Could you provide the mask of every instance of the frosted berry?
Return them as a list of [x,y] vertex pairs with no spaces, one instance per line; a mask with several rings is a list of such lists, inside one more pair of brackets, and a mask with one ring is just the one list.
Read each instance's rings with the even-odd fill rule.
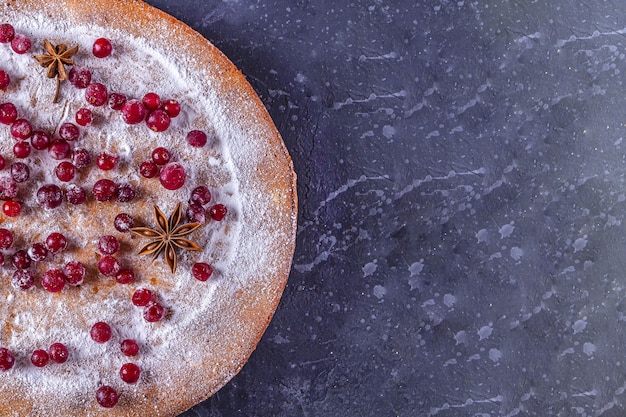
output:
[[151,301],[144,307],[143,315],[144,319],[149,322],[157,322],[161,320],[164,316],[165,311],[163,306],[158,303],[159,302]]
[[212,268],[209,264],[202,262],[197,262],[192,267],[192,275],[198,280],[203,282],[208,280],[211,276],[213,272]]
[[188,219],[192,222],[196,222],[202,224],[206,224],[206,212],[203,206],[197,203],[191,203],[188,207],[186,213]]
[[28,269],[31,265],[31,260],[29,256],[28,255],[26,250],[17,250],[12,256],[12,262],[14,267],[18,269]]
[[106,276],[113,277],[121,270],[121,266],[118,260],[114,257],[110,255],[106,255],[101,258],[98,263],[98,269],[102,274]]
[[52,232],[54,233],[49,234],[46,239],[45,244],[47,248],[51,254],[55,254],[59,253],[67,248],[67,240],[63,234],[56,232]]
[[28,180],[30,176],[30,171],[29,166],[22,162],[14,162],[11,166],[11,177],[14,181],[18,183],[22,183]]
[[205,205],[209,203],[211,199],[211,193],[207,186],[198,186],[192,190],[190,200],[192,203],[196,203],[201,205]]
[[2,347],[1,349],[0,347],[0,370],[5,371],[6,371],[12,368],[14,364],[15,360],[13,354],[6,348]]
[[22,159],[26,158],[30,155],[31,151],[31,145],[27,142],[23,141],[21,142],[17,142],[13,147],[13,151],[16,158]]
[[186,178],[186,173],[184,167],[180,164],[176,162],[170,162],[163,167],[160,172],[159,177],[160,181],[164,188],[171,190],[176,190],[180,188],[184,185]]
[[146,117],[147,111],[144,105],[140,100],[132,99],[127,101],[122,105],[121,112],[123,120],[128,124],[136,124],[142,122]]
[[110,386],[104,385],[99,388],[96,392],[96,399],[98,403],[101,407],[108,408],[113,408],[117,404],[119,396],[116,390]]
[[48,151],[49,155],[52,159],[59,160],[65,159],[69,157],[71,153],[71,148],[68,142],[64,139],[56,138],[51,141],[48,147]]
[[68,79],[72,85],[74,85],[76,88],[83,89],[87,88],[90,85],[92,76],[90,70],[87,68],[82,66],[78,66],[74,65],[71,69],[68,75]]
[[111,54],[112,50],[112,44],[108,39],[104,38],[98,38],[94,43],[92,48],[92,52],[95,57],[99,58],[103,58],[107,57]]
[[123,233],[128,232],[130,228],[134,227],[134,221],[130,215],[126,213],[120,213],[115,217],[114,222],[114,226],[118,231]]
[[161,100],[158,94],[152,92],[145,94],[142,100],[142,102],[147,110],[152,111],[159,109],[161,105]]
[[75,176],[76,171],[76,167],[72,163],[67,161],[62,161],[64,162],[59,163],[55,169],[55,174],[58,179],[63,182],[68,182],[73,180]]
[[23,54],[27,53],[30,49],[32,45],[30,38],[25,35],[17,33],[11,41],[11,47],[15,53],[19,54]]
[[75,184],[69,184],[65,190],[65,197],[67,201],[71,204],[76,205],[82,204],[86,202],[86,193],[84,189]]
[[112,336],[112,332],[111,328],[107,323],[103,322],[96,322],[90,330],[90,335],[93,341],[97,343],[105,343],[110,340]]
[[50,359],[54,362],[59,364],[64,363],[68,360],[69,356],[69,352],[66,346],[62,343],[56,342],[50,346],[48,351]]
[[39,349],[41,350],[36,350],[32,353],[31,358],[31,362],[34,366],[39,367],[43,367],[47,364],[49,360],[49,356],[47,352],[44,350]]
[[37,150],[42,150],[47,149],[49,145],[51,140],[51,136],[47,132],[39,130],[35,130],[32,135],[30,141],[32,147]]
[[44,289],[50,292],[60,292],[64,288],[66,280],[62,270],[54,268],[53,269],[49,269],[42,275],[41,280],[41,284]]
[[10,78],[9,74],[5,71],[0,69],[0,90],[5,91],[8,87],[10,83]]
[[212,219],[216,221],[220,221],[226,216],[227,212],[227,207],[222,204],[217,204],[210,208],[209,213]]
[[72,123],[66,122],[61,125],[59,129],[59,136],[63,139],[69,142],[74,141],[78,139],[80,135],[80,131],[78,127]]
[[202,147],[206,145],[207,141],[207,135],[203,131],[197,130],[192,130],[187,134],[186,139],[189,145],[193,147]]
[[133,305],[141,307],[147,306],[153,299],[153,295],[151,291],[147,289],[143,288],[139,288],[133,293],[132,297],[132,301]]
[[84,265],[80,262],[76,261],[70,261],[63,266],[63,271],[66,281],[69,285],[76,286],[81,285],[84,281],[85,276],[86,272]]
[[163,101],[160,108],[166,112],[170,118],[174,118],[178,116],[180,113],[181,109],[180,105],[177,100],[169,99],[164,101]]
[[162,132],[168,129],[171,123],[170,116],[163,110],[158,109],[151,112],[146,119],[146,123],[149,129],[155,132]]
[[15,35],[15,31],[13,26],[11,24],[7,23],[2,23],[4,24],[0,24],[0,43],[9,43],[13,39]]
[[94,106],[101,106],[107,103],[108,97],[107,87],[100,83],[92,83],[86,88],[85,95],[86,101],[90,104]]
[[17,118],[18,114],[17,109],[13,103],[8,102],[0,104],[0,123],[7,125],[12,124]]
[[140,168],[139,170],[141,175],[146,178],[152,178],[156,176],[159,172],[159,169],[157,165],[152,161],[145,161],[140,164]]
[[77,169],[84,169],[90,164],[91,160],[91,156],[88,150],[82,148],[78,148],[71,151],[71,158],[73,162]]
[[58,186],[54,184],[47,184],[40,187],[36,195],[38,203],[43,207],[47,209],[53,209],[58,207],[62,204],[63,198],[62,190]]
[[118,93],[111,93],[109,96],[108,104],[111,109],[116,110],[121,110],[124,104],[127,100],[126,96],[124,94]]
[[121,366],[120,372],[120,378],[125,382],[129,384],[134,384],[139,380],[140,374],[140,367],[133,363],[126,363]]
[[4,250],[8,249],[12,246],[14,239],[13,233],[9,230],[4,228],[0,228],[0,249]]
[[12,199],[16,197],[19,191],[18,185],[16,181],[11,177],[2,176],[0,179],[0,199],[7,200]]
[[106,171],[111,170],[116,167],[119,161],[119,157],[117,154],[108,152],[102,152],[97,155],[96,159],[96,163],[99,168]]
[[41,262],[45,260],[48,254],[48,250],[43,243],[36,242],[31,245],[27,251],[28,255],[30,259],[36,262]]
[[11,283],[14,288],[21,291],[25,291],[29,289],[33,286],[35,282],[35,278],[31,271],[27,270],[17,269],[13,274],[11,278]]
[[151,154],[152,159],[155,164],[160,165],[164,165],[168,163],[170,161],[171,157],[171,153],[166,148],[162,147],[158,147],[153,150]]
[[115,275],[115,279],[117,283],[122,284],[128,284],[134,281],[135,277],[135,275],[133,271],[129,269],[122,269]]
[[94,196],[97,201],[104,202],[112,200],[116,196],[118,189],[118,185],[111,180],[107,179],[101,179],[96,182],[93,187],[92,191]]
[[90,110],[86,108],[81,108],[76,112],[75,116],[75,120],[77,124],[81,126],[86,127],[91,125],[93,121],[93,112]]
[[135,356],[138,354],[139,350],[139,346],[137,342],[135,340],[131,339],[126,339],[121,342],[120,347],[121,352],[126,356]]
[[10,129],[11,134],[15,139],[20,140],[26,140],[31,137],[33,132],[33,128],[30,122],[23,118],[19,118],[12,123]]
[[120,248],[120,243],[118,239],[114,236],[110,235],[104,235],[99,238],[98,243],[98,249],[101,254],[107,255],[111,255],[117,252]]
[[136,194],[134,187],[130,184],[129,183],[120,184],[118,188],[117,201],[122,202],[129,202],[133,200],[135,198]]
[[13,200],[9,200],[4,202],[2,206],[2,210],[5,215],[9,217],[16,217],[20,215],[21,211],[21,205],[22,204],[17,201]]

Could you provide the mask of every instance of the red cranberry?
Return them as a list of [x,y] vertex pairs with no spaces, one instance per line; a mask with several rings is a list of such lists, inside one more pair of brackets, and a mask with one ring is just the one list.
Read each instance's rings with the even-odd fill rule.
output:
[[83,89],[87,88],[90,85],[92,76],[90,71],[88,68],[81,66],[73,66],[70,71],[68,75],[68,79],[72,85],[74,85],[76,88]]
[[98,263],[98,269],[102,274],[106,276],[113,277],[120,271],[121,267],[119,261],[114,257],[110,255],[106,255],[101,258]]
[[53,209],[58,207],[62,204],[63,198],[62,190],[58,186],[54,184],[46,184],[39,188],[37,192],[37,200],[40,205],[47,209]]
[[198,280],[203,282],[208,280],[211,276],[213,272],[212,267],[206,263],[201,262],[195,263],[192,267],[192,275]]
[[22,141],[23,142],[19,142],[14,145],[13,150],[15,157],[18,158],[22,159],[26,158],[30,155],[31,151],[31,146],[28,142]]
[[31,265],[31,260],[29,256],[28,255],[26,250],[17,250],[12,256],[12,262],[14,266],[18,269],[24,269],[22,270],[28,269]]
[[6,177],[2,176],[4,177],[0,177],[0,199],[8,200],[16,197],[19,191],[18,185],[16,181],[11,177]]
[[5,156],[0,155],[0,170],[4,169],[6,165],[6,161],[4,157]]
[[143,288],[139,288],[133,293],[132,297],[132,301],[133,305],[141,307],[147,306],[147,304],[153,300],[153,295],[151,291],[147,289]]
[[51,139],[50,135],[46,132],[39,130],[35,130],[32,135],[30,140],[31,146],[37,150],[42,150],[47,149],[50,143]]
[[127,202],[131,201],[135,198],[136,194],[136,193],[132,185],[128,183],[124,183],[119,186],[118,190],[117,201],[122,202]]
[[107,57],[111,54],[112,50],[112,44],[108,39],[104,38],[98,38],[94,43],[92,48],[92,52],[95,57],[99,58],[103,58]]
[[28,180],[30,175],[30,171],[29,167],[25,163],[19,162],[14,162],[11,166],[11,176],[14,181],[18,183],[22,183]]
[[192,190],[190,200],[192,203],[196,203],[201,205],[205,205],[209,203],[211,199],[211,193],[207,186],[199,186]]
[[124,94],[116,93],[112,93],[109,95],[109,99],[108,104],[111,109],[116,110],[121,110],[124,104],[127,100],[126,96]]
[[154,301],[150,301],[144,308],[143,315],[144,319],[149,322],[155,322],[159,321],[163,318],[165,310],[163,306],[158,303]]
[[162,147],[158,147],[153,150],[151,156],[154,163],[158,165],[164,165],[168,163],[170,161],[171,157],[171,153],[166,148]]
[[122,107],[121,110],[123,120],[128,124],[136,124],[142,122],[146,117],[147,110],[141,101],[134,99],[132,99],[125,102]]
[[126,213],[120,213],[115,217],[114,222],[114,227],[120,232],[129,232],[130,228],[134,227],[134,221],[130,215]]
[[15,31],[13,26],[11,24],[7,23],[2,23],[4,24],[0,24],[0,43],[7,43],[11,42],[15,35]]
[[73,286],[77,286],[81,285],[84,281],[85,276],[86,272],[84,265],[80,262],[76,261],[70,261],[63,266],[63,273],[68,284]]
[[186,173],[184,167],[180,164],[176,162],[170,162],[164,166],[161,170],[159,177],[160,181],[164,188],[171,190],[175,190],[180,188],[184,185],[186,178]]
[[59,160],[65,159],[70,156],[71,148],[68,142],[64,139],[56,138],[51,141],[49,145],[48,150],[49,155],[52,159]]
[[0,370],[5,371],[6,371],[12,368],[14,364],[15,360],[13,354],[6,348],[2,347],[1,349],[0,347]]
[[13,103],[8,102],[0,104],[0,123],[7,125],[12,124],[17,118],[18,114],[17,109]]
[[190,221],[195,222],[202,224],[206,224],[206,213],[204,208],[202,205],[195,203],[191,203],[188,207],[186,213],[187,217]]
[[159,109],[159,108],[161,104],[161,100],[158,94],[151,92],[149,93],[148,93],[143,97],[142,102],[144,106],[147,110],[152,111]]
[[76,167],[72,163],[67,161],[62,161],[64,162],[59,163],[55,169],[55,174],[58,179],[63,182],[68,182],[74,179],[76,171]]
[[107,103],[108,98],[107,87],[100,83],[91,83],[86,89],[85,93],[85,97],[88,103],[94,106],[101,106]]
[[114,236],[110,235],[104,235],[99,238],[98,243],[98,249],[101,254],[107,255],[111,255],[117,252],[120,248],[120,243],[118,239]]
[[135,277],[135,275],[133,271],[129,269],[122,269],[115,275],[115,279],[117,283],[122,284],[128,284],[134,281]]
[[170,99],[168,100],[163,101],[160,108],[166,112],[170,118],[174,118],[178,116],[180,113],[181,108],[179,103],[176,100]]
[[48,363],[49,357],[48,353],[44,350],[36,350],[32,353],[31,358],[31,362],[34,366],[39,367],[43,367]]
[[110,386],[104,385],[99,388],[96,392],[96,399],[98,403],[101,407],[108,408],[113,408],[117,404],[119,396],[116,390]]
[[31,123],[25,119],[21,118],[16,120],[12,123],[10,128],[11,134],[15,139],[20,140],[26,140],[32,136],[33,130]]
[[206,145],[207,141],[207,135],[203,131],[195,130],[191,130],[187,135],[186,139],[189,145],[193,147],[202,147]]
[[50,359],[54,362],[59,364],[64,363],[68,360],[69,352],[66,346],[62,343],[56,342],[50,346],[48,351]]
[[50,292],[60,292],[64,288],[66,280],[62,270],[54,268],[48,270],[42,275],[41,280],[41,284],[44,289]]
[[90,164],[91,160],[91,156],[88,150],[82,148],[78,148],[71,151],[71,158],[73,162],[77,169],[84,169]]
[[156,176],[159,172],[159,169],[157,165],[152,161],[146,161],[141,163],[140,168],[139,170],[141,175],[146,178],[152,178]]
[[106,179],[101,179],[96,182],[93,187],[92,191],[94,196],[97,201],[104,202],[112,200],[116,195],[118,190],[118,186],[112,180]]
[[8,87],[10,83],[10,78],[9,74],[5,71],[0,69],[0,90],[5,91]]
[[41,262],[45,260],[48,254],[48,250],[43,243],[36,242],[31,245],[27,252],[29,257],[36,262]]
[[78,139],[80,134],[80,131],[78,127],[72,123],[66,122],[61,125],[59,129],[59,136],[63,139],[67,141],[74,141]]
[[96,158],[96,163],[99,168],[103,170],[110,170],[116,167],[120,157],[116,154],[108,152],[103,152],[98,154]]
[[67,240],[63,234],[56,232],[52,232],[46,239],[45,244],[47,248],[51,254],[56,254],[66,249],[67,245]]
[[220,221],[226,216],[227,212],[227,208],[222,204],[217,204],[210,208],[209,213],[212,219],[216,221]]
[[17,33],[11,41],[11,47],[15,53],[19,54],[23,54],[27,53],[30,49],[32,44],[30,38],[22,34]]
[[97,343],[105,343],[111,339],[112,335],[112,329],[107,323],[103,322],[96,322],[90,330],[90,335],[93,341]]
[[168,129],[171,123],[171,119],[164,110],[157,109],[151,112],[146,119],[146,123],[149,128],[150,129],[155,132],[162,132]]
[[28,270],[18,269],[13,274],[11,279],[11,283],[14,288],[18,290],[25,291],[29,289],[33,286],[35,282],[35,278],[32,273],[32,272]]
[[8,249],[12,246],[14,238],[13,233],[9,230],[4,228],[0,228],[0,249],[4,250]]
[[126,339],[121,342],[120,347],[120,348],[122,352],[125,356],[135,356],[138,354],[139,350],[139,346],[137,342],[135,340],[131,339]]
[[65,191],[65,198],[70,204],[77,205],[85,203],[86,199],[86,193],[84,189],[75,184],[69,184]]
[[2,206],[2,210],[5,215],[9,217],[18,217],[21,212],[21,204],[18,202],[13,200],[9,200],[4,202]]
[[129,384],[134,384],[139,380],[140,374],[140,368],[136,364],[132,363],[126,363],[121,366],[120,372],[120,378],[125,382]]

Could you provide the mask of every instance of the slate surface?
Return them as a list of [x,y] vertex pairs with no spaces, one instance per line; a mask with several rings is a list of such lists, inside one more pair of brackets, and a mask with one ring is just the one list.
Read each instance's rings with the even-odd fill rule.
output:
[[626,136],[624,99],[626,3],[549,0],[522,2],[370,0],[231,0],[147,1],[182,20],[214,42],[244,72],[268,108],[291,153],[299,179],[300,213],[297,250],[288,286],[274,320],[244,370],[217,394],[181,416],[622,416],[626,411],[626,279],[625,274]]

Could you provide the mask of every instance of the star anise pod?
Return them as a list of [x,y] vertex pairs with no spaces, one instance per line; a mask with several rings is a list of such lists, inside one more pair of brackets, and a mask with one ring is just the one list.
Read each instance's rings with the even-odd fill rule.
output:
[[53,99],[53,103],[56,103],[58,96],[60,82],[68,78],[68,75],[65,66],[69,66],[74,65],[74,61],[70,58],[78,51],[78,46],[75,46],[70,49],[64,44],[53,45],[45,38],[43,42],[46,53],[35,56],[35,58],[41,66],[47,68],[46,77],[49,78],[56,78],[56,87]]
[[157,206],[154,206],[154,212],[157,228],[153,229],[144,227],[135,227],[130,229],[131,232],[142,237],[150,239],[150,241],[141,248],[138,254],[143,255],[153,254],[153,261],[163,252],[167,263],[173,274],[176,270],[177,264],[177,257],[175,249],[179,248],[190,251],[202,251],[203,249],[196,244],[185,237],[202,225],[197,223],[180,224],[182,215],[181,203],[179,202],[168,220],[164,214]]

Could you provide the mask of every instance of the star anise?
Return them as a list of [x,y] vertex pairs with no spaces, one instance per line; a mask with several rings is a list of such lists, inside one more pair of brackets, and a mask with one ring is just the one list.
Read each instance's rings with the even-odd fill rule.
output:
[[179,202],[168,220],[164,214],[157,206],[154,206],[154,214],[157,225],[156,229],[141,227],[135,227],[130,229],[131,232],[142,237],[150,239],[150,242],[144,245],[140,250],[138,254],[143,255],[153,254],[153,261],[163,252],[165,253],[165,259],[173,274],[176,270],[177,264],[177,257],[175,248],[179,248],[190,251],[202,251],[203,249],[196,244],[185,237],[202,225],[197,223],[180,224],[182,215],[181,203]]
[[53,45],[45,38],[43,42],[46,53],[35,56],[35,58],[41,66],[47,68],[46,77],[49,78],[56,78],[56,87],[53,99],[53,103],[56,103],[58,96],[60,82],[68,78],[68,76],[65,65],[69,66],[74,65],[74,61],[70,59],[78,50],[78,46],[75,46],[70,49],[64,44]]

